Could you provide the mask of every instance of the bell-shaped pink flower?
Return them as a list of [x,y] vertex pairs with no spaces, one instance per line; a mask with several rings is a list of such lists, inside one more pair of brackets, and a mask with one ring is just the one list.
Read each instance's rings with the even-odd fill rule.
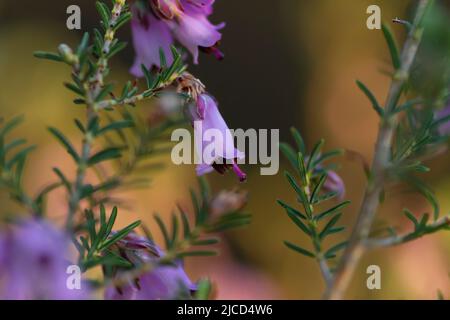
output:
[[196,148],[197,154],[200,158],[200,163],[197,167],[197,174],[202,175],[211,172],[215,170],[223,175],[228,169],[232,169],[238,177],[241,182],[245,181],[247,176],[238,166],[237,161],[245,158],[244,153],[235,148],[233,136],[225,121],[219,111],[217,103],[209,94],[201,94],[198,99],[196,105],[190,105],[190,115],[193,122]]

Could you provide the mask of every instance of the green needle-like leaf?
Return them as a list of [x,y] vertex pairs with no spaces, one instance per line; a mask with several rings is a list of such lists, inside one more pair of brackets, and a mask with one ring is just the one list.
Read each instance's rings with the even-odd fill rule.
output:
[[291,243],[287,241],[284,241],[285,245],[290,249],[305,256],[312,258],[316,257],[315,256],[313,253],[301,247]]

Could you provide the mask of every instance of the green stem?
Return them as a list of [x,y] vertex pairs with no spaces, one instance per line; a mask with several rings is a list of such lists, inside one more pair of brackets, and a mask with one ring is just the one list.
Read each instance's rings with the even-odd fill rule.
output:
[[378,239],[367,239],[364,244],[367,249],[374,249],[386,247],[390,247],[407,243],[418,239],[426,235],[434,233],[450,226],[450,216],[446,216],[437,220],[433,223],[426,226],[422,232],[414,232],[408,233],[404,235],[390,237]]

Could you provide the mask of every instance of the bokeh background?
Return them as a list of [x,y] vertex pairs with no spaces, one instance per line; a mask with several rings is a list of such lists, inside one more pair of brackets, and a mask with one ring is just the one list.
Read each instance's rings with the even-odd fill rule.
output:
[[[389,80],[381,71],[387,67],[388,54],[380,31],[371,31],[366,28],[366,8],[371,4],[381,5],[383,20],[407,16],[413,2],[406,0],[277,0],[217,0],[212,22],[226,22],[222,46],[227,58],[219,63],[209,56],[201,55],[199,65],[191,68],[220,102],[221,109],[231,128],[267,128],[280,129],[283,140],[289,140],[289,127],[298,126],[309,145],[321,137],[326,138],[326,148],[341,147],[357,151],[367,159],[371,158],[377,129],[377,118],[366,99],[355,86],[355,79],[363,80],[380,98],[386,96]],[[54,179],[51,169],[57,165],[69,173],[74,171],[69,158],[48,134],[47,125],[57,126],[70,136],[78,137],[72,118],[82,115],[82,109],[71,104],[72,96],[61,84],[68,79],[67,69],[60,65],[34,59],[31,54],[35,50],[53,50],[61,42],[76,43],[83,32],[66,30],[66,7],[74,3],[82,8],[82,28],[89,31],[98,21],[93,0],[21,1],[0,0],[0,115],[6,117],[24,113],[26,121],[17,134],[24,135],[39,147],[29,160],[26,184],[31,193]],[[208,275],[217,285],[217,297],[227,299],[319,299],[324,286],[315,262],[290,251],[283,246],[282,240],[290,240],[309,247],[308,239],[299,233],[276,203],[278,197],[294,203],[294,197],[281,173],[288,165],[283,161],[278,176],[260,176],[258,166],[248,166],[249,181],[240,187],[249,191],[250,199],[248,209],[253,215],[253,223],[247,228],[227,233],[219,257],[187,260],[187,270],[194,279]],[[369,253],[362,261],[348,293],[348,298],[393,299],[436,299],[438,288],[448,297],[450,293],[450,234],[441,234],[422,239],[401,247]],[[189,188],[197,184],[192,166],[174,167],[167,156],[165,169],[153,175],[153,185],[149,190],[128,193],[130,209],[121,211],[120,225],[139,218],[154,228],[151,216],[156,211],[168,216],[177,202],[189,203]],[[430,210],[424,200],[416,194],[396,194],[388,197],[382,207],[381,218],[405,230],[408,226],[400,210],[406,205],[418,214]],[[345,212],[344,222],[351,225],[354,221],[365,183],[363,171],[359,163],[343,158],[340,172],[347,186],[347,196],[353,203]],[[426,178],[438,195],[443,213],[450,212],[450,158],[447,154],[429,163],[433,170]],[[113,73],[119,82],[130,78],[128,71],[133,59],[133,51],[131,47],[115,58]],[[373,263],[382,268],[382,290],[370,291],[366,288],[366,267]],[[224,177],[211,175],[209,179],[215,190],[232,189],[237,181],[232,175]],[[4,194],[0,194],[2,212],[17,210]],[[64,203],[64,193],[52,196],[51,203],[55,210]],[[128,26],[119,33],[122,38],[131,39]],[[404,36],[400,26],[392,26],[400,38]],[[449,9],[449,1],[442,1],[443,8]]]

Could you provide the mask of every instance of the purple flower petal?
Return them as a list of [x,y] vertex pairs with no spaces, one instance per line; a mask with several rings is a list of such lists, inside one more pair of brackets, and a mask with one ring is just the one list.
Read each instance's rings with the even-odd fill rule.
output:
[[[448,120],[444,122],[438,127],[439,134],[443,136],[450,135],[450,119],[446,119]],[[436,120],[441,120],[445,118],[450,116],[450,104],[443,109],[436,112]]]
[[329,170],[327,175],[327,179],[324,184],[324,189],[329,192],[336,192],[339,199],[341,200],[344,198],[345,194],[345,185],[341,177],[334,171]]
[[141,78],[143,75],[141,65],[145,65],[149,69],[155,66],[159,68],[160,66],[160,48],[164,51],[168,65],[172,63],[173,59],[170,48],[173,43],[173,39],[168,26],[163,20],[159,20],[149,12],[140,18],[133,18],[131,23],[133,43],[136,54],[135,61],[130,71],[134,75]]
[[203,47],[207,48],[215,46],[221,39],[221,33],[217,31],[225,26],[222,24],[215,26],[209,22],[206,16],[198,14],[194,15],[185,14],[180,20],[179,26],[174,29],[174,34],[178,41],[190,51],[196,65],[198,62],[199,47]]

